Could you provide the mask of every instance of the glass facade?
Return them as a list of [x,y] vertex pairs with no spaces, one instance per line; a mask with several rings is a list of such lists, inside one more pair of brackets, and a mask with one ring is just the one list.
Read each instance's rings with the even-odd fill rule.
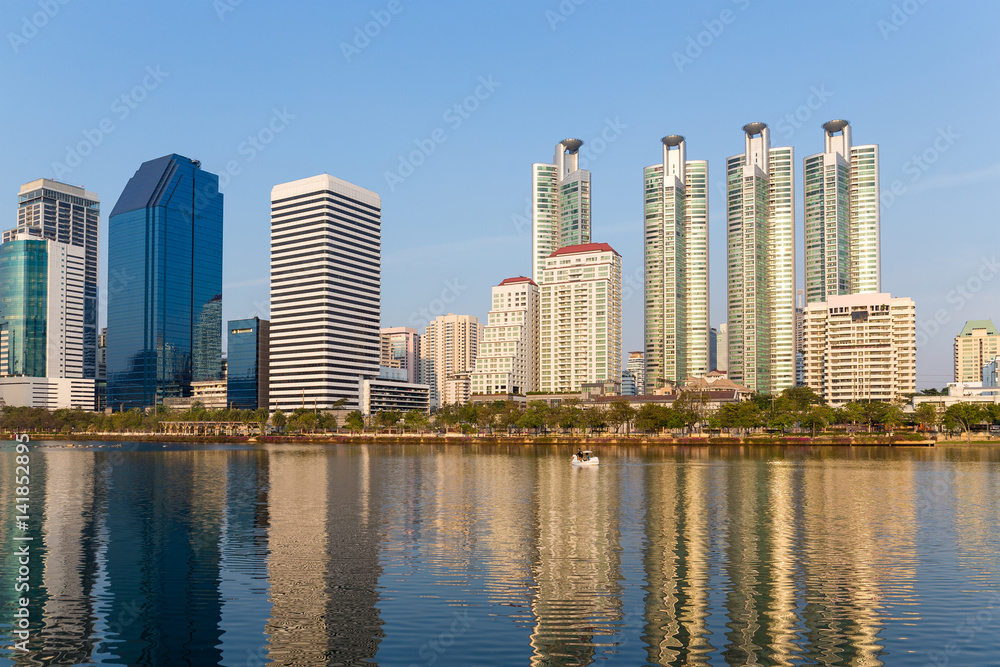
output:
[[269,322],[255,317],[249,319],[233,320],[228,322],[228,355],[227,400],[230,408],[247,409],[268,408],[268,346]]
[[38,179],[22,186],[18,198],[17,227],[5,233],[5,237],[20,233],[25,233],[39,238],[63,243],[84,249],[85,257],[83,320],[82,378],[97,378],[98,262],[100,204],[95,194],[80,187],[46,179]]
[[7,343],[6,368],[0,368],[0,374],[45,377],[47,368],[46,350],[48,257],[47,241],[41,240],[13,240],[0,245],[0,321],[6,329]]
[[190,396],[192,381],[221,379],[221,320],[223,197],[218,188],[218,176],[203,170],[198,162],[174,154],[143,163],[126,186],[109,218],[108,272],[115,285],[109,288],[107,354],[108,404],[113,411],[162,404],[164,398]]

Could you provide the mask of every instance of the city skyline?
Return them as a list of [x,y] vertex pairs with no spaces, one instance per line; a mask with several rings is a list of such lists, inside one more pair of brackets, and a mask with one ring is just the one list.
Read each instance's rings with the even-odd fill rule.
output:
[[[967,240],[990,237],[989,185],[1000,180],[990,116],[997,94],[992,86],[968,87],[947,74],[959,68],[971,79],[988,80],[1000,54],[974,46],[992,42],[986,31],[999,11],[991,4],[964,5],[961,13],[931,4],[895,20],[891,1],[851,5],[851,11],[823,14],[831,30],[811,35],[815,46],[795,60],[779,61],[749,45],[813,26],[815,10],[732,2],[728,24],[711,8],[693,6],[670,11],[645,4],[618,8],[590,2],[563,16],[558,6],[446,7],[434,12],[408,5],[361,48],[353,42],[382,7],[330,8],[319,6],[288,54],[246,51],[246,35],[286,34],[293,24],[245,3],[220,12],[213,7],[81,11],[70,3],[22,44],[22,23],[39,9],[26,1],[9,7],[8,71],[24,88],[23,97],[1,101],[0,112],[22,130],[4,144],[17,159],[0,167],[0,187],[12,198],[28,179],[54,177],[112,198],[140,161],[174,151],[203,161],[227,195],[224,321],[267,314],[267,193],[273,185],[325,171],[383,195],[385,226],[382,326],[413,326],[422,314],[471,313],[485,320],[489,287],[511,275],[530,275],[530,184],[525,165],[548,159],[553,143],[568,135],[581,138],[581,167],[593,173],[593,233],[623,255],[623,349],[642,349],[641,257],[641,205],[637,169],[656,160],[655,140],[671,132],[681,133],[714,168],[709,185],[712,327],[725,320],[724,174],[721,167],[740,125],[758,119],[771,125],[777,144],[793,146],[800,157],[822,151],[821,124],[833,118],[850,118],[860,144],[879,144],[882,163],[882,290],[912,297],[917,305],[918,387],[941,386],[951,378],[952,340],[965,320],[996,317],[1000,279],[990,250]],[[162,24],[164,35],[122,37],[133,57],[124,62],[113,48],[67,56],[71,34],[139,20]],[[577,47],[581,75],[575,87],[559,89],[533,65]],[[750,88],[744,74],[724,68],[736,56],[751,68],[781,67],[780,80]],[[610,56],[581,47],[626,27],[636,35]],[[625,65],[646,60],[655,52],[662,61],[657,86],[648,86]],[[289,63],[317,58],[328,64],[322,88]],[[372,104],[330,106],[320,88],[357,92]],[[167,33],[204,44],[202,54],[181,54],[164,39]],[[857,45],[831,68],[824,52],[838,47],[848,31]],[[532,46],[503,60],[500,33]],[[223,85],[201,67],[206,58],[227,67]],[[101,300],[116,285],[101,257]],[[484,20],[497,27],[497,37],[463,30]],[[433,61],[451,63],[430,77],[415,77]],[[962,225],[963,235],[940,234],[942,220]],[[802,239],[802,189],[796,197],[797,238]],[[321,132],[330,122],[352,130],[345,135]],[[796,282],[804,285],[800,240]],[[188,109],[194,97],[206,100],[197,114]],[[95,70],[107,73],[95,81],[82,72]],[[99,238],[107,238],[105,212]],[[308,38],[322,27],[324,40]],[[930,80],[938,94],[925,94]]]

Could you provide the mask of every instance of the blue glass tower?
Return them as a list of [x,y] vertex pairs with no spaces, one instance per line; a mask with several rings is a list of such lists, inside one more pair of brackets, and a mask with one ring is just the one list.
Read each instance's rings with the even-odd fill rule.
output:
[[47,242],[43,240],[10,240],[0,246],[0,325],[5,331],[7,339],[7,354],[0,357],[0,374],[42,377],[47,375],[47,346],[46,327],[47,321],[48,265]]
[[190,382],[221,378],[221,323],[223,196],[218,189],[218,176],[201,169],[199,162],[174,154],[143,163],[127,184],[109,217],[107,373],[107,403],[114,411],[162,404],[164,397],[190,396]]
[[247,409],[268,408],[268,393],[269,321],[255,317],[250,319],[232,320],[228,322],[228,356],[227,399],[230,408]]

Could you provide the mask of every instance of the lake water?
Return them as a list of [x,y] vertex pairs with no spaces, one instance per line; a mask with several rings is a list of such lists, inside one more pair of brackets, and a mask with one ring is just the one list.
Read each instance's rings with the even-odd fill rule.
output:
[[[777,448],[603,447],[600,467],[576,469],[569,465],[570,448],[547,446],[185,446],[144,443],[32,443],[28,532],[16,526],[13,446],[9,441],[0,460],[1,664],[218,665],[815,665],[889,666],[1000,665],[1000,448]],[[15,547],[30,543],[29,605],[32,633],[27,653],[9,651],[17,603]]]

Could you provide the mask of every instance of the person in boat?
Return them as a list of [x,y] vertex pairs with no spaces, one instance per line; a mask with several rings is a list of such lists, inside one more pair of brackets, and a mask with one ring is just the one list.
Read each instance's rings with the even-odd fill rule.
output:
[[579,462],[584,460],[582,449],[577,452],[576,456]]

